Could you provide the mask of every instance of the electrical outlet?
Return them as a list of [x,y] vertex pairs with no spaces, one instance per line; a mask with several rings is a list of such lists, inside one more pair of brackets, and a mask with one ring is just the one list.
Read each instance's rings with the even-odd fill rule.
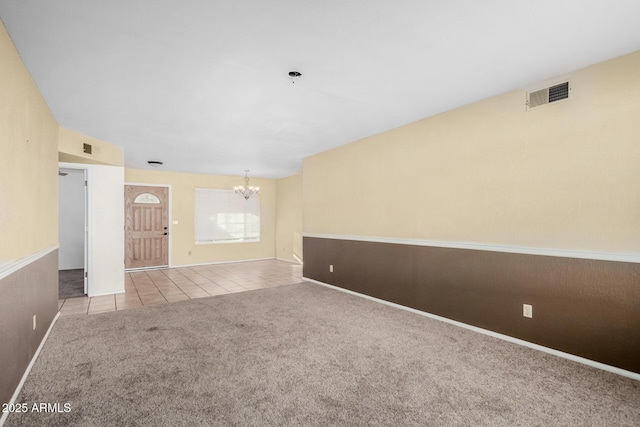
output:
[[329,265],[329,270],[332,274],[334,270],[333,269],[333,265]]
[[532,305],[528,304],[523,304],[523,316],[528,318],[532,318]]
[[37,317],[34,313],[33,318],[33,330],[36,330],[37,321]]

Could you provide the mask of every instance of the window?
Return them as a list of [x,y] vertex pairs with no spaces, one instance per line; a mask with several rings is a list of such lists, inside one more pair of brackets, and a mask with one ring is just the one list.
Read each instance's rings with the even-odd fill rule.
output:
[[135,198],[134,203],[159,204],[160,204],[160,201],[157,196],[148,193],[144,193],[139,195]]
[[260,206],[258,197],[254,196],[246,200],[231,190],[195,189],[195,243],[200,244],[234,242],[258,242],[260,238]]

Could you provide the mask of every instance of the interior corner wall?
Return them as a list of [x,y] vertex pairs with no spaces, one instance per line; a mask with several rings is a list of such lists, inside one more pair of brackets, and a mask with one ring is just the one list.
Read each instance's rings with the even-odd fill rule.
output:
[[302,175],[300,173],[288,177],[276,180],[277,191],[276,226],[276,257],[280,259],[297,262],[301,261],[303,257],[302,248]]
[[[570,99],[527,110],[525,89],[509,92],[306,158],[303,167],[304,276],[587,358],[640,373],[640,311],[637,306],[640,299],[640,181],[638,177],[640,153],[640,51],[570,73]],[[522,304],[533,304],[533,319],[522,318]]]
[[[58,126],[22,61],[2,23],[0,22],[0,127],[0,389],[0,403],[8,402],[57,312],[57,262],[58,214],[57,146]],[[37,320],[35,329],[32,324],[34,314]]]
[[171,211],[170,237],[171,241],[170,264],[176,266],[273,258],[275,254],[276,206],[276,180],[251,177],[251,184],[261,187],[260,196],[261,233],[260,242],[215,244],[195,244],[194,231],[195,188],[230,189],[244,182],[243,176],[225,176],[135,169],[125,168],[125,183],[165,185],[170,185]]

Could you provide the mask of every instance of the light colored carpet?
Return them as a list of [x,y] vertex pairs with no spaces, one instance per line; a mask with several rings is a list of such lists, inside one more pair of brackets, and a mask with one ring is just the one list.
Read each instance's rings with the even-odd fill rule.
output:
[[19,402],[71,403],[71,412],[11,414],[6,426],[63,425],[111,426],[121,425],[177,426],[182,425],[348,425],[433,426],[470,425],[510,426],[591,425],[640,426],[640,386],[638,382],[354,296],[309,283],[298,284],[96,315],[61,318],[54,328],[19,397]]

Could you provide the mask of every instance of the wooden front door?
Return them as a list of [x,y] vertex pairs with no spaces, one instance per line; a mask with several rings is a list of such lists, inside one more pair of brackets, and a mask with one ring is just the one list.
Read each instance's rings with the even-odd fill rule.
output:
[[160,187],[125,185],[125,267],[129,269],[162,266],[168,266],[168,187]]

